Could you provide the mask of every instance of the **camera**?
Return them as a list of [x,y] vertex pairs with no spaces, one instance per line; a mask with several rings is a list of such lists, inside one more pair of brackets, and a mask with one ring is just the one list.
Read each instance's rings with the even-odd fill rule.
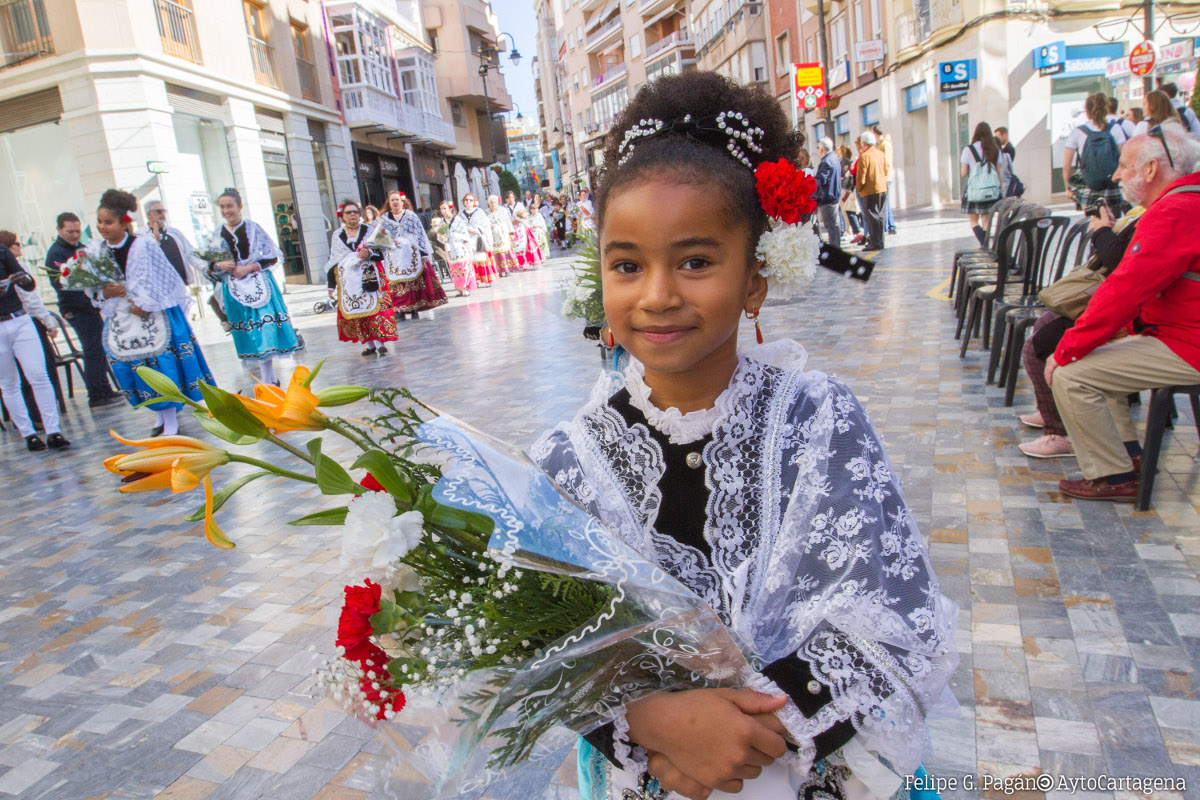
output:
[[1100,200],[1095,203],[1087,207],[1084,211],[1085,216],[1090,217],[1099,218],[1101,217],[1100,210],[1101,206],[1107,209],[1107,202]]

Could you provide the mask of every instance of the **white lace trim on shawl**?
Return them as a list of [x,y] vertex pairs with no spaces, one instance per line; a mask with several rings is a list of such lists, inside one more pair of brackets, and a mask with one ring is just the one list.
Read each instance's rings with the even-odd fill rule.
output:
[[[125,278],[126,295],[129,301],[144,311],[163,311],[181,305],[185,310],[192,299],[178,273],[157,244],[146,237],[136,236],[130,246],[125,267]],[[121,303],[121,297],[104,299],[98,290],[94,294],[102,315],[106,318],[113,317]],[[111,257],[114,249],[102,240],[95,240],[85,248],[91,255],[103,254]]]
[[857,741],[900,774],[910,774],[918,764],[927,739],[925,722],[931,712],[956,707],[946,685],[957,663],[954,635],[957,608],[939,592],[921,537],[904,502],[898,482],[863,408],[844,385],[820,373],[802,371],[806,355],[800,345],[782,340],[748,351],[741,357],[728,392],[716,406],[712,441],[703,450],[710,498],[705,531],[713,559],[654,530],[661,498],[656,487],[665,467],[661,450],[643,425],[628,426],[606,401],[628,382],[622,373],[605,373],[587,404],[574,418],[543,437],[532,454],[561,488],[628,542],[695,591],[717,611],[756,670],[793,653],[810,662],[815,678],[829,688],[834,700],[805,722],[790,715],[787,724],[801,743],[847,717],[855,727]]
[[477,207],[473,212],[460,211],[451,221],[447,244],[449,259],[453,264],[473,260],[475,249],[475,234],[468,233],[468,228],[476,228],[483,238],[485,246],[489,251],[493,249],[491,220],[486,212]]
[[624,372],[625,386],[629,390],[631,404],[643,414],[652,427],[667,436],[671,444],[684,445],[699,441],[711,433],[719,413],[719,409],[732,389],[727,389],[720,395],[712,408],[682,414],[677,408],[658,409],[650,399],[652,391],[644,380],[645,366],[631,358]]

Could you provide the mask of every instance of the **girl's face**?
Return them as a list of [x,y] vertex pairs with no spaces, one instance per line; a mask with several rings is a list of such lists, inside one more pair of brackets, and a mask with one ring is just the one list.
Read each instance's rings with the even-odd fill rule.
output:
[[21,259],[22,255],[22,250],[20,242],[15,242],[8,247],[8,248],[15,258]]
[[241,205],[234,200],[234,198],[227,196],[223,196],[218,199],[219,210],[222,217],[229,225],[237,225],[241,220]]
[[748,261],[749,231],[744,224],[729,220],[722,206],[722,193],[708,185],[684,184],[660,177],[621,190],[607,204],[601,239],[601,272],[606,318],[616,340],[646,366],[648,381],[652,373],[677,373],[704,372],[736,364],[736,333],[742,312],[760,307],[767,293],[766,281]]
[[121,215],[102,207],[97,210],[97,229],[102,237],[111,244],[119,243],[124,237],[126,233],[126,225],[120,219]]
[[388,205],[394,216],[399,216],[403,210],[403,202],[399,194],[391,194],[388,199]]
[[449,203],[444,202],[440,204],[439,209],[443,219],[449,219],[452,215],[452,211]]

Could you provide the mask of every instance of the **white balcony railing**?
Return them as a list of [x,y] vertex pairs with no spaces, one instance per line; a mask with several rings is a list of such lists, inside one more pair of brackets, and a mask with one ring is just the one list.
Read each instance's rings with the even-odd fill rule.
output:
[[456,143],[453,126],[436,115],[411,106],[377,88],[365,85],[350,85],[342,89],[343,109],[349,126],[375,125],[397,131],[419,139],[423,139],[451,147]]
[[628,68],[626,63],[622,63],[613,66],[606,72],[596,76],[592,81],[591,88],[593,90],[614,79],[627,73]]
[[621,18],[619,15],[603,25],[594,32],[590,34],[586,38],[586,46],[590,47],[603,39],[612,32],[617,29],[621,28],[622,24]]
[[647,61],[673,47],[694,47],[695,45],[690,35],[687,31],[681,30],[673,33],[647,46],[645,53],[645,58]]

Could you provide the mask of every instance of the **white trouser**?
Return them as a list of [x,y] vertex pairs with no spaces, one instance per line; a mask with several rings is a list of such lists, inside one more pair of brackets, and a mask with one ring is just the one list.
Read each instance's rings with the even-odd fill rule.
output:
[[46,433],[51,434],[60,432],[58,412],[54,390],[46,369],[45,353],[34,322],[30,316],[24,315],[0,323],[0,394],[9,413],[22,436],[27,437],[35,433],[22,393],[20,373],[17,366],[18,361],[33,391]]

